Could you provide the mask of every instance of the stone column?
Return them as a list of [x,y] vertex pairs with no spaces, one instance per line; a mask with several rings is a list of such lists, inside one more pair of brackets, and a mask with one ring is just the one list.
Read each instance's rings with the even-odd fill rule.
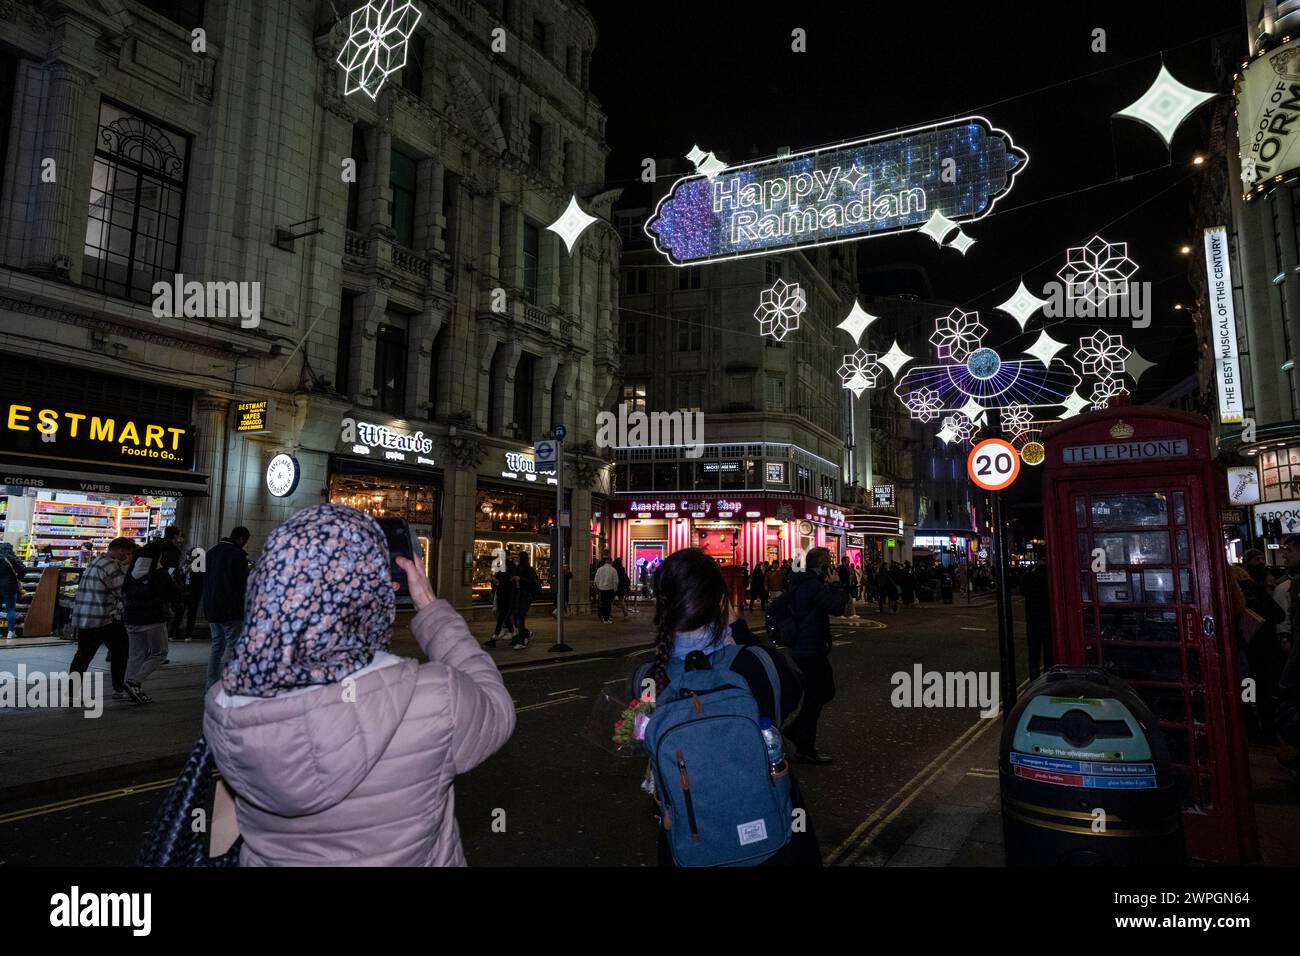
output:
[[494,420],[489,422],[489,431],[494,434],[506,437],[513,437],[513,433],[507,432],[506,425],[514,421],[513,411],[515,374],[522,352],[522,344],[516,339],[501,343],[496,350],[493,366],[494,375],[491,384],[494,391],[493,400],[495,407]]
[[494,359],[499,342],[499,338],[489,330],[480,330],[477,335],[475,359],[477,375],[474,385],[474,396],[473,407],[476,429],[489,433],[494,427],[488,416]]
[[[195,399],[194,423],[196,432],[194,451],[194,469],[197,473],[209,475],[210,497],[188,499],[188,524],[182,529],[189,546],[198,546],[208,549],[215,545],[228,529],[221,528],[223,487],[228,482],[223,482],[227,469],[226,450],[228,440],[232,440],[228,434],[228,412],[232,400],[221,396],[204,393]],[[232,484],[224,488],[227,502],[233,502],[240,489]]]
[[444,306],[440,301],[428,297],[421,312],[408,319],[408,347],[405,406],[409,418],[434,419],[434,404],[431,400],[431,365],[434,341],[441,330],[445,314]]
[[374,235],[378,226],[385,235],[390,228],[391,212],[391,191],[390,187],[392,138],[388,130],[376,127],[365,132],[366,147],[369,158],[361,186],[359,206],[359,224],[363,233]]
[[442,528],[439,547],[437,594],[459,608],[470,605],[471,589],[464,576],[465,554],[472,555],[474,535],[474,509],[476,501],[477,473],[474,467],[454,465],[449,461],[444,471],[442,510]]
[[[52,269],[56,258],[65,257],[70,271],[75,263],[79,275],[85,235],[73,242],[69,233],[75,196],[75,169],[81,158],[79,154],[78,131],[84,96],[93,74],[65,60],[46,65],[49,86],[40,140],[40,151],[36,159],[40,171],[34,189],[35,215],[31,227],[26,263],[28,268],[43,271]],[[53,159],[55,182],[44,182],[40,177],[45,159]]]
[[553,419],[553,385],[558,381],[559,355],[549,354],[536,358],[534,365],[534,379],[531,400],[534,411],[534,431],[540,434],[547,433],[556,424],[562,423],[562,419]]
[[378,326],[383,322],[388,300],[388,281],[380,277],[375,280],[375,284],[355,301],[355,312],[353,318],[353,333],[349,378],[355,403],[364,407],[373,407],[377,393],[374,377],[376,358],[376,340]]

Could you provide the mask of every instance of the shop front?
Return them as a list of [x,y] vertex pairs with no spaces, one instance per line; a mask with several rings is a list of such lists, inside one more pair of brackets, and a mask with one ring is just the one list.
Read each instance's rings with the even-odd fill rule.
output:
[[[556,508],[556,478],[552,475],[538,474],[532,449],[501,452],[496,460],[485,463],[484,470],[497,466],[491,477],[479,473],[474,510],[474,534],[470,588],[472,604],[491,604],[494,569],[512,555],[526,554],[544,593],[549,596],[552,588],[553,557],[557,521]],[[565,511],[570,511],[570,492],[565,492]]]
[[165,528],[182,522],[178,516],[186,497],[207,497],[208,477],[192,472],[195,437],[193,424],[56,403],[14,400],[0,404],[0,541],[11,544],[29,572],[20,584],[18,634],[29,639],[62,632],[81,571],[117,537],[128,537],[142,545],[161,536]]
[[422,550],[425,569],[431,580],[437,580],[441,517],[443,475],[434,458],[432,440],[418,430],[397,422],[368,420],[364,415],[351,414],[344,418],[336,453],[329,458],[327,493],[330,503],[347,505],[377,517],[403,518],[407,521]]
[[675,551],[689,547],[699,547],[722,564],[755,564],[784,561],[818,546],[832,548],[837,560],[843,549],[843,537],[847,529],[846,515],[840,508],[799,495],[775,495],[724,497],[683,496],[659,497],[629,494],[616,496],[610,500],[611,517],[610,548],[613,557],[623,558],[629,569],[653,571],[656,564]]

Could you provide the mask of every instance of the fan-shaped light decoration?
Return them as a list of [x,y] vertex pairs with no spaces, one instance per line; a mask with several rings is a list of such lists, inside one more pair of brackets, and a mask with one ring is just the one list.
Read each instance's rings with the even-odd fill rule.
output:
[[1015,293],[1007,300],[995,307],[1009,314],[1017,321],[1023,331],[1032,315],[1041,309],[1047,304],[1047,300],[1040,299],[1027,289],[1022,280]]
[[546,227],[549,231],[553,231],[562,238],[570,255],[572,255],[574,244],[589,227],[598,220],[583,211],[574,195],[563,213],[557,220]]
[[876,361],[877,356],[860,348],[854,353],[844,356],[844,361],[839,371],[843,387],[852,391],[855,397],[860,397],[863,391],[876,386],[880,372],[880,367]]
[[852,337],[855,345],[860,344],[860,338],[872,322],[876,321],[879,317],[866,312],[855,298],[850,314],[836,327],[843,330]]
[[1162,64],[1158,75],[1150,87],[1138,100],[1116,113],[1116,115],[1136,120],[1147,125],[1157,132],[1169,147],[1180,124],[1198,107],[1216,94],[1193,89],[1176,80]]
[[879,362],[890,370],[891,375],[896,379],[902,367],[915,359],[903,351],[895,340],[890,350],[884,355],[879,358]]
[[1026,350],[1026,354],[1033,356],[1043,363],[1045,367],[1050,367],[1053,359],[1058,352],[1067,347],[1066,343],[1055,340],[1045,331],[1040,331],[1040,335],[1034,346]]
[[964,362],[970,353],[980,348],[987,329],[980,320],[978,312],[966,312],[955,307],[949,314],[936,319],[935,330],[928,340],[935,348],[939,358],[960,362]]
[[1100,329],[1092,335],[1080,339],[1080,347],[1074,354],[1084,374],[1105,379],[1112,378],[1122,374],[1131,352],[1123,343],[1122,338],[1118,335],[1107,333]]
[[390,75],[405,66],[409,39],[422,15],[413,3],[395,0],[385,0],[379,3],[370,2],[355,10],[349,17],[348,36],[335,61],[345,70],[345,96],[360,91],[375,99]]
[[760,325],[760,334],[770,336],[779,341],[783,340],[789,333],[799,327],[801,314],[805,311],[807,303],[804,293],[799,284],[790,284],[781,279],[777,279],[774,285],[761,294],[759,307],[754,314]]
[[1056,273],[1064,284],[1067,298],[1071,300],[1086,300],[1099,309],[1112,297],[1128,295],[1129,280],[1139,267],[1127,254],[1127,243],[1110,243],[1097,234],[1083,246],[1069,248],[1066,253],[1066,264]]

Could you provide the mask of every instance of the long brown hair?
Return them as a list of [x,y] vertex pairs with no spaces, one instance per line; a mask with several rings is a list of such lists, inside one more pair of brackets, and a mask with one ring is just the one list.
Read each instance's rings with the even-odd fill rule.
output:
[[697,547],[675,551],[662,564],[655,575],[656,608],[654,622],[656,626],[656,655],[651,671],[658,692],[667,684],[666,665],[671,657],[675,635],[680,632],[696,630],[710,624],[716,641],[727,625],[727,609],[723,602],[726,586],[720,568],[714,560]]

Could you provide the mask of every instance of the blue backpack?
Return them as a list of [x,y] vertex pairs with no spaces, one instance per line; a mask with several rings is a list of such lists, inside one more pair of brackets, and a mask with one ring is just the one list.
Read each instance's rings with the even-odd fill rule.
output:
[[[742,677],[729,669],[742,647],[732,645],[709,656],[710,669],[686,670],[682,658],[672,658],[666,667],[669,684],[659,696],[646,729],[645,740],[662,813],[662,824],[675,864],[684,867],[721,866],[753,866],[761,863],[787,844],[792,835],[792,805],[789,769],[785,763],[770,768],[766,745],[759,728],[758,704]],[[769,655],[760,648],[752,648],[765,667],[779,710],[780,681]]]

